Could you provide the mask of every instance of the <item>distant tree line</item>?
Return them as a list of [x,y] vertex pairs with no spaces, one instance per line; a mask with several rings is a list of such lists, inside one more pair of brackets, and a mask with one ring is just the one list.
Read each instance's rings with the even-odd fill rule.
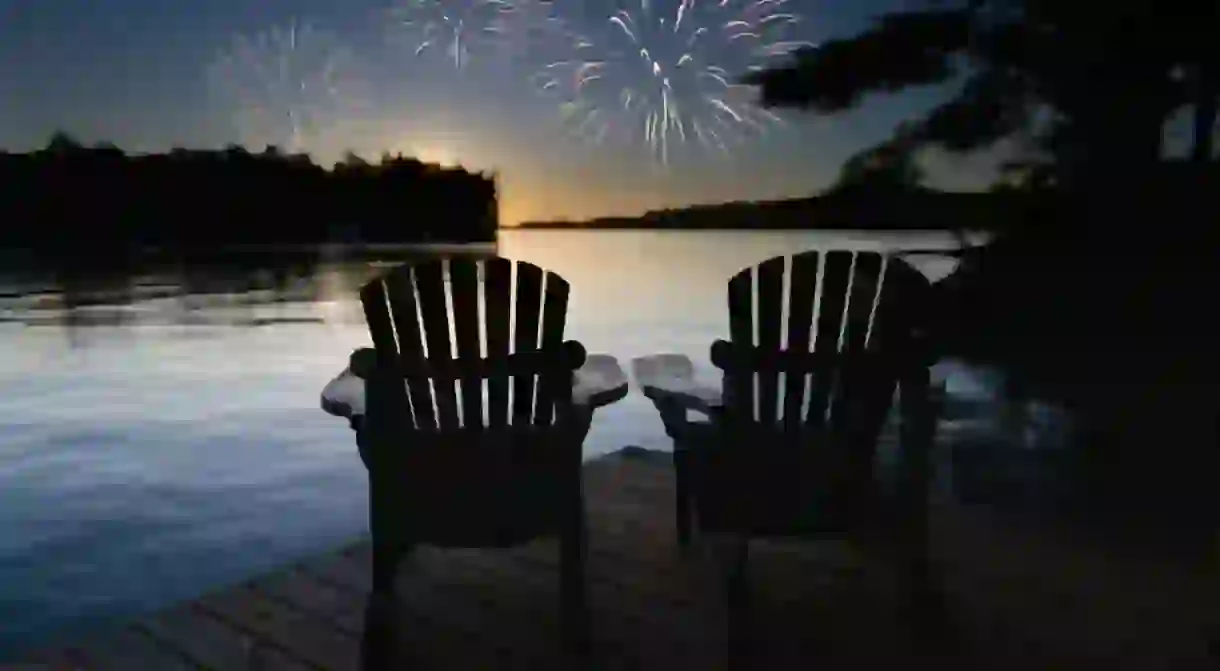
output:
[[871,173],[860,181],[843,180],[818,196],[770,201],[743,201],[650,211],[636,217],[608,217],[576,222],[525,222],[520,226],[533,228],[720,230],[979,230],[1002,231],[1039,219],[1037,214],[1053,204],[1057,195],[1050,192],[1027,192],[963,193],[943,192],[912,185],[893,184],[873,177]]
[[175,149],[163,154],[129,155],[109,143],[87,148],[64,134],[57,134],[44,149],[24,154],[0,152],[0,245],[42,251],[76,251],[160,249],[199,249],[235,245],[315,244],[338,239],[348,242],[383,243],[449,242],[494,242],[498,224],[496,183],[492,177],[385,154],[377,165],[350,154],[330,171],[314,163],[308,155],[282,153],[273,146],[258,154],[234,145],[220,151]]

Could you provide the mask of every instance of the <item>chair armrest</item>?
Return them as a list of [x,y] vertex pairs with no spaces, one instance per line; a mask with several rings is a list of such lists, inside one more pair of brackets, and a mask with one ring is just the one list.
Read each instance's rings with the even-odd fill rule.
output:
[[615,357],[603,354],[591,354],[586,357],[584,365],[573,373],[573,403],[593,408],[597,408],[621,400],[629,392],[629,383],[625,373]]
[[711,417],[722,404],[721,390],[715,386],[699,383],[695,378],[693,365],[688,356],[675,354],[659,354],[632,359],[632,370],[636,381],[645,395],[663,410],[662,406],[695,411]]
[[348,367],[326,384],[321,393],[321,409],[331,415],[351,419],[364,414],[364,381]]
[[[573,399],[576,404],[595,409],[622,399],[630,389],[627,377],[614,356],[601,354],[593,354],[586,357],[584,365],[573,374]],[[360,348],[351,355],[349,365],[326,385],[321,394],[321,409],[329,414],[350,419],[365,414],[365,395],[364,378],[370,374],[375,364],[375,351],[369,348]]]
[[372,348],[359,348],[352,353],[349,359],[349,365],[347,370],[360,379],[367,379],[372,375],[376,365],[376,351]]

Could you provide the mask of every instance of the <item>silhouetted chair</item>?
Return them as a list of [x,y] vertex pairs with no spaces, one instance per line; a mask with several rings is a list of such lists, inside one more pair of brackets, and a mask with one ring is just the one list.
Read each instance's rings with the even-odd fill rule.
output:
[[[399,562],[415,544],[429,544],[450,547],[508,547],[549,535],[560,538],[562,613],[566,641],[582,651],[587,642],[585,591],[585,530],[581,482],[582,444],[590,425],[594,404],[573,402],[573,374],[587,359],[582,345],[563,339],[570,286],[561,278],[535,266],[497,258],[484,262],[482,281],[476,261],[458,259],[405,265],[363,287],[360,295],[375,347],[353,353],[350,372],[364,380],[366,408],[357,428],[360,453],[369,473],[374,595],[392,595]],[[453,323],[449,324],[445,282],[451,289]],[[484,324],[485,352],[480,337],[480,323]]]
[[[689,544],[693,518],[698,531],[730,534],[737,539],[728,581],[731,612],[741,616],[746,599],[745,564],[749,539],[759,537],[811,537],[834,534],[882,543],[922,580],[929,459],[937,406],[930,393],[931,350],[919,331],[931,289],[925,277],[901,260],[872,253],[833,251],[772,258],[733,277],[728,286],[730,340],[718,340],[711,346],[711,362],[724,373],[721,390],[696,385],[690,360],[677,354],[643,357],[632,362],[637,381],[659,410],[669,436],[673,439],[677,487],[677,525],[680,545]],[[900,400],[901,444],[896,477],[885,487],[875,468],[877,444],[897,389]],[[707,415],[711,422],[687,421],[690,409]]]

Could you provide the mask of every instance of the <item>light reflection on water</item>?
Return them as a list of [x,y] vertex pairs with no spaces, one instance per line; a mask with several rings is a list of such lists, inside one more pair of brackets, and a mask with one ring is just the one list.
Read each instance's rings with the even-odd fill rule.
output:
[[[324,251],[287,269],[223,272],[207,268],[64,280],[67,293],[0,288],[0,454],[0,660],[8,652],[112,618],[133,616],[340,543],[365,529],[365,479],[347,424],[320,412],[318,392],[345,365],[350,351],[369,342],[356,292],[376,270],[364,259],[345,258],[341,250]],[[908,234],[887,236],[814,233],[654,233],[626,232],[505,232],[499,254],[536,263],[562,275],[573,285],[568,331],[591,351],[613,354],[623,362],[653,352],[690,354],[704,379],[712,379],[706,348],[727,330],[724,289],[728,276],[769,256],[829,245],[863,248],[952,248],[950,236]],[[586,444],[587,457],[632,444],[654,449],[670,449],[650,402],[635,393],[602,411]],[[949,376],[950,393],[985,396],[987,384],[959,373]],[[952,268],[942,261],[927,272],[940,275]]]

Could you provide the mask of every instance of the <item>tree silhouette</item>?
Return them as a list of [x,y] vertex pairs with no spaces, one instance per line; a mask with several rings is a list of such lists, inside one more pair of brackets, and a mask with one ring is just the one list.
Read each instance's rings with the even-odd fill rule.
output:
[[[959,84],[952,96],[849,165],[888,157],[892,171],[911,153],[928,146],[961,153],[992,147],[1012,152],[1008,188],[1059,186],[1057,191],[1014,199],[1022,225],[967,255],[959,269],[939,286],[944,314],[929,318],[945,353],[1003,366],[1013,391],[1059,402],[1071,410],[1080,448],[1071,459],[1080,496],[1123,510],[1126,520],[1144,516],[1153,528],[1213,539],[1220,494],[1204,475],[1220,468],[1214,413],[1207,410],[1215,391],[1212,345],[1218,333],[1203,311],[1215,282],[1214,243],[1208,240],[1218,209],[1213,139],[1220,88],[1220,3],[1215,0],[958,0],[956,7],[932,6],[884,14],[862,33],[799,52],[787,63],[745,77],[761,87],[762,103],[834,115],[861,105],[868,95],[933,84]],[[1195,162],[1208,165],[1180,166],[1163,160],[1163,126],[1185,108],[1193,112]]]
[[912,139],[920,146],[938,146],[951,151],[972,151],[1010,140],[1017,156],[1009,168],[1031,174],[1052,165],[1057,181],[1077,184],[1091,179],[1100,181],[1141,174],[1160,158],[1162,127],[1170,115],[1188,105],[1195,109],[1195,158],[1210,161],[1220,85],[1220,52],[1214,45],[1220,23],[1220,4],[1212,0],[970,0],[964,7],[949,9],[933,7],[883,14],[864,33],[798,51],[787,64],[748,75],[745,82],[758,85],[765,105],[798,107],[829,115],[857,107],[867,94],[962,80],[958,93],[913,123]]
[[49,140],[47,145],[45,151],[52,154],[64,154],[77,153],[84,149],[84,145],[79,141],[65,131],[59,130],[54,133]]
[[914,191],[920,187],[926,176],[923,168],[919,165],[915,151],[916,146],[908,124],[904,126],[888,141],[876,147],[858,154],[846,161],[831,192],[866,191],[884,193],[893,193]]
[[175,253],[240,245],[309,245],[325,242],[338,222],[369,243],[409,243],[433,240],[457,242],[494,242],[497,223],[496,185],[491,178],[459,168],[442,169],[398,156],[375,166],[349,153],[348,160],[327,172],[307,155],[283,153],[273,145],[256,154],[234,144],[218,151],[174,148],[167,154],[127,154],[109,141],[87,146],[61,131],[41,150],[28,154],[0,153],[0,213],[10,225],[0,228],[0,245],[34,250],[48,258],[118,259],[142,254],[150,248]]
[[342,158],[340,164],[348,168],[365,168],[369,166],[369,162],[353,151],[346,150]]

